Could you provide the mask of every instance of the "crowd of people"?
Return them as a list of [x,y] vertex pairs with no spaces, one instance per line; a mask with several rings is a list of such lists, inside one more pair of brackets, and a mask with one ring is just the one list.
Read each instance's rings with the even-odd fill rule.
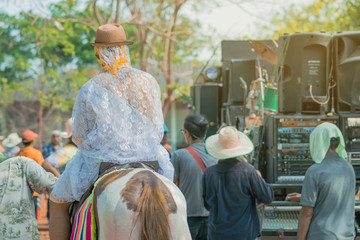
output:
[[[121,25],[107,24],[99,27],[96,34],[96,41],[92,44],[95,48],[95,55],[102,65],[101,71],[81,88],[74,105],[72,118],[67,123],[72,125],[72,131],[65,134],[57,130],[51,132],[51,141],[43,146],[42,151],[33,147],[38,135],[30,130],[26,130],[19,136],[13,132],[6,138],[0,138],[3,147],[0,159],[0,233],[6,239],[39,239],[34,210],[39,201],[34,193],[50,193],[50,238],[56,240],[73,238],[70,216],[70,206],[81,199],[89,188],[98,179],[102,163],[108,163],[120,165],[136,162],[157,162],[157,172],[172,181],[181,191],[186,201],[188,230],[192,239],[256,239],[262,235],[256,206],[260,203],[270,204],[275,196],[273,190],[256,169],[247,161],[247,157],[254,149],[253,143],[245,134],[230,126],[219,129],[218,133],[206,138],[209,123],[205,116],[197,115],[188,115],[181,130],[188,147],[171,152],[170,148],[165,149],[167,133],[161,109],[160,89],[155,79],[149,74],[131,67],[128,46],[133,43],[127,40],[125,32]],[[324,123],[316,128],[310,137],[310,149],[315,163],[306,173],[301,200],[302,208],[299,220],[299,239],[354,239],[354,212],[355,178],[353,169],[347,161],[342,134],[334,124]],[[62,138],[67,138],[67,142],[63,145]],[[177,239],[188,239],[179,235]]]

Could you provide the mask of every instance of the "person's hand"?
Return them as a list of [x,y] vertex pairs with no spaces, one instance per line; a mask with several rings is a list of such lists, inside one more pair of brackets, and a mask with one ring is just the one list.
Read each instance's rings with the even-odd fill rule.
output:
[[294,192],[296,193],[291,193],[286,196],[285,201],[289,201],[298,202],[301,200],[301,194]]

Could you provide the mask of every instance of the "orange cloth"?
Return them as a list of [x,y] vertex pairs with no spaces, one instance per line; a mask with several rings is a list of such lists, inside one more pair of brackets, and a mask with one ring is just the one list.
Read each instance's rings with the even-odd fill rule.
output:
[[[18,156],[23,156],[32,159],[37,162],[40,166],[43,164],[44,160],[42,153],[38,150],[30,146],[24,148],[19,152]],[[35,192],[33,196],[39,196],[39,194]]]
[[34,160],[41,166],[43,164],[44,160],[42,153],[38,150],[32,147],[29,146],[24,148],[19,152],[18,156],[22,156],[27,157]]

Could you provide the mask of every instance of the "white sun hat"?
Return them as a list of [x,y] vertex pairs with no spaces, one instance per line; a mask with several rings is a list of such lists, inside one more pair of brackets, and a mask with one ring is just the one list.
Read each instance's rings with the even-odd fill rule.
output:
[[17,133],[12,133],[3,141],[2,145],[6,148],[11,148],[21,143],[22,141],[22,140]]
[[225,159],[232,158],[245,155],[251,153],[254,148],[252,141],[243,133],[239,131],[233,127],[225,127],[220,130],[219,134],[211,135],[206,141],[205,146],[208,153],[213,157],[220,160]]

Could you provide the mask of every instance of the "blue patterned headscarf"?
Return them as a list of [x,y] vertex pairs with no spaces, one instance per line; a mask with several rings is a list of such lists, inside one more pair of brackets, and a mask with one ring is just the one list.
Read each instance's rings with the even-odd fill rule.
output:
[[310,136],[310,150],[312,158],[316,163],[321,163],[325,157],[326,153],[327,153],[330,146],[330,141],[332,137],[339,137],[340,141],[339,145],[336,149],[336,151],[341,158],[347,159],[347,154],[345,149],[345,145],[344,141],[343,136],[339,128],[335,125],[331,123],[325,123],[321,124],[314,129]]

